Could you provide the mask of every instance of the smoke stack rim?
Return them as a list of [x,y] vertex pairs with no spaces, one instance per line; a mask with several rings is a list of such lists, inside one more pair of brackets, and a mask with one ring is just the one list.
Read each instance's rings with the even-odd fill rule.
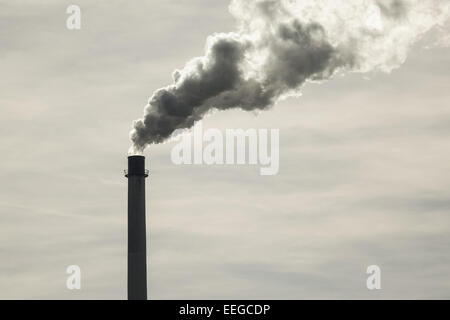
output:
[[148,177],[149,173],[149,170],[145,169],[145,156],[139,155],[128,156],[128,170],[123,171],[125,172],[125,177],[136,176],[141,176]]

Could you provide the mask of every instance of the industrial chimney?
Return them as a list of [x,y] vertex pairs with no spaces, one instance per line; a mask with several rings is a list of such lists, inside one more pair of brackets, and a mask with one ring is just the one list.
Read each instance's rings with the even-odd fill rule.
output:
[[146,264],[146,220],[145,197],[145,180],[148,175],[148,170],[145,169],[145,156],[128,156],[128,170],[124,172],[128,180],[128,267],[127,271],[128,275],[127,290],[128,300],[147,300],[147,287]]

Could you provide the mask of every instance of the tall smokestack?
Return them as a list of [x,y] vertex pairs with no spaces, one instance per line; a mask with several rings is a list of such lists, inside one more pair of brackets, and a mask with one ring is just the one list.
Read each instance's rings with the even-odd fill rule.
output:
[[128,271],[128,283],[127,288],[128,300],[147,300],[147,286],[146,263],[146,223],[145,194],[145,180],[148,176],[148,172],[145,168],[145,157],[138,155],[128,156],[128,170],[125,175],[128,179]]

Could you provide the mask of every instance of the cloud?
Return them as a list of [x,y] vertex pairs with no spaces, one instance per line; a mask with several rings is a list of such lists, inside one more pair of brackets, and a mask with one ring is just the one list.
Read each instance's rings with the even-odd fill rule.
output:
[[450,13],[450,3],[433,0],[420,1],[412,0],[338,1],[334,0],[310,1],[261,0],[257,1],[235,0],[230,7],[239,24],[238,32],[215,34],[208,38],[205,55],[191,60],[183,69],[174,71],[174,84],[155,91],[145,109],[143,118],[136,121],[130,136],[133,143],[130,153],[141,153],[147,145],[163,142],[177,129],[189,128],[209,111],[236,108],[246,110],[268,109],[282,98],[299,93],[299,89],[307,81],[320,81],[331,78],[336,72],[367,72],[377,70],[389,72],[403,63],[411,46],[427,32],[448,20]]

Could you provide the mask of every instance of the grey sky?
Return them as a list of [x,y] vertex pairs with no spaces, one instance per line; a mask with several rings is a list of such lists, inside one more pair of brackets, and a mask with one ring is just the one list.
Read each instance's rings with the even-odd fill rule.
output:
[[[170,160],[171,143],[154,146],[145,151],[151,175],[147,181],[149,298],[364,298],[450,298],[450,150],[450,81],[448,48],[426,50],[416,45],[403,67],[390,74],[370,74],[368,80],[359,75],[337,77],[327,83],[306,85],[301,98],[291,98],[258,115],[233,110],[215,114],[204,119],[204,127],[231,128],[280,128],[280,173],[275,176],[260,176],[258,166],[174,166]],[[55,1],[0,1],[0,108],[0,151],[2,155],[0,177],[0,299],[30,299],[122,299],[126,297],[126,180],[122,175],[130,142],[128,136],[132,121],[140,117],[149,96],[156,89],[172,82],[171,73],[192,57],[202,55],[206,37],[213,32],[234,30],[234,22],[227,10],[228,1],[191,0],[187,1],[75,1],[82,8],[82,30],[66,30],[66,7],[73,2]],[[377,263],[382,269],[382,290],[375,292],[366,290],[366,266]],[[82,291],[70,291],[65,287],[67,265],[78,264],[82,271]]]

